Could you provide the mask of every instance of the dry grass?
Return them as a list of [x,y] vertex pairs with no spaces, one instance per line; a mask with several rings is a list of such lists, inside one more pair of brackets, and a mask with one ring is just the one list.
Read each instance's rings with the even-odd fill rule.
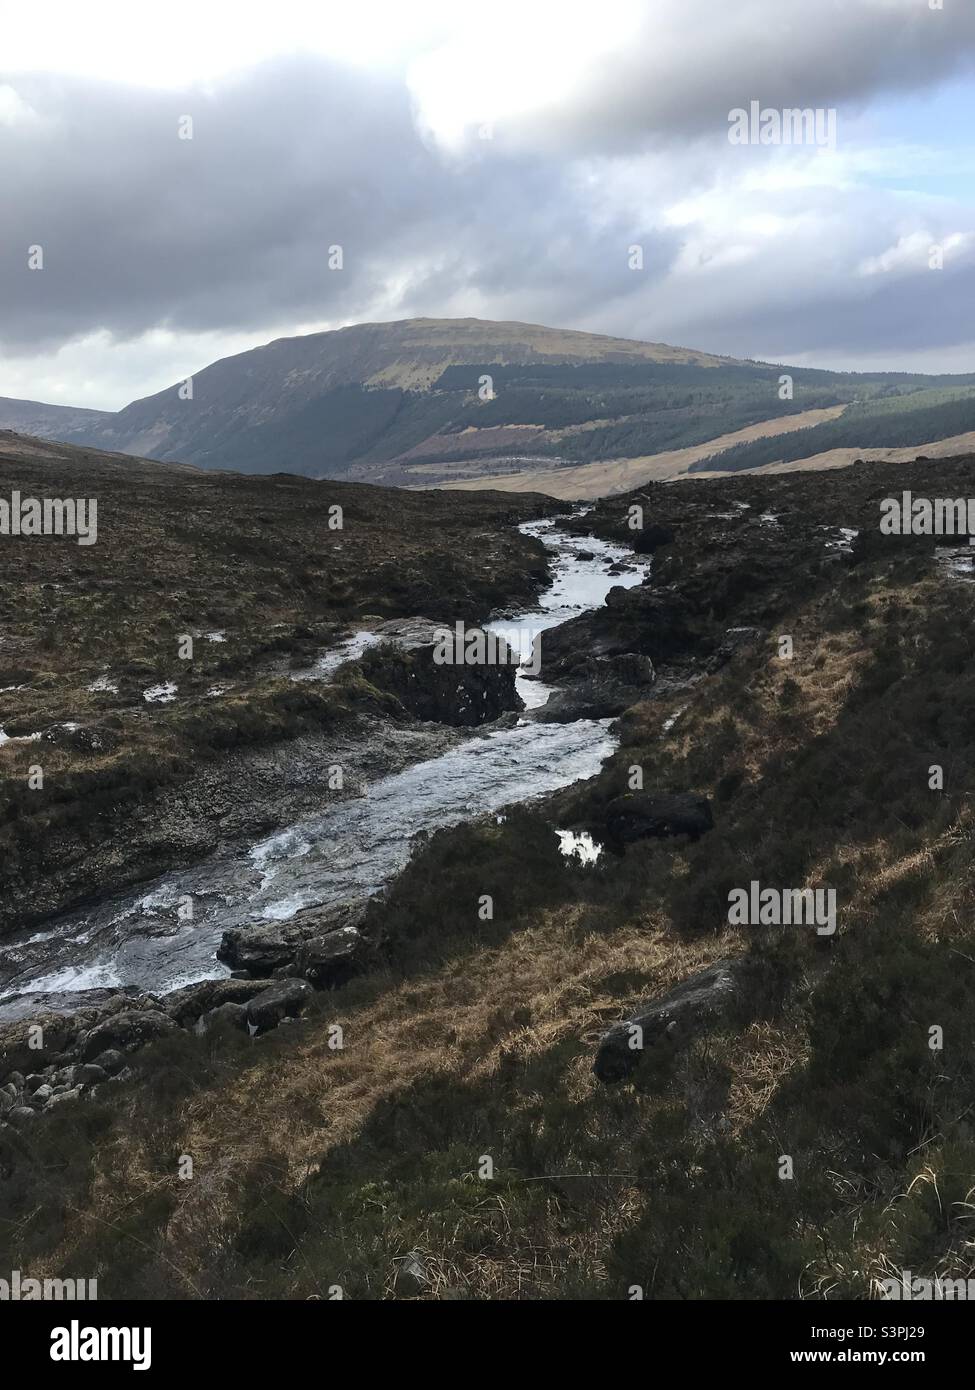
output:
[[538,468],[440,484],[440,490],[477,490],[485,488],[514,492],[540,491],[554,497],[571,500],[581,500],[620,494],[651,481],[668,481],[687,476],[695,478],[700,475],[688,473],[691,465],[701,459],[746,442],[815,426],[838,417],[846,407],[841,405],[814,409],[763,421],[717,437],[702,444],[640,457],[610,460],[576,466],[552,469]]

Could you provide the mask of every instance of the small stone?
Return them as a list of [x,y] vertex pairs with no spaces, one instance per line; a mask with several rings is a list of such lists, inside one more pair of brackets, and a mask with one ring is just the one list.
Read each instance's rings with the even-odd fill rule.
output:
[[426,1291],[431,1281],[421,1252],[413,1251],[398,1262],[395,1278],[395,1290],[398,1295],[407,1297],[416,1296]]
[[73,1080],[74,1084],[86,1085],[93,1084],[106,1079],[108,1074],[103,1067],[95,1063],[82,1064],[74,1069],[75,1074]]
[[48,1103],[48,1108],[76,1101],[80,1098],[82,1088],[79,1085],[56,1096],[52,1096]]

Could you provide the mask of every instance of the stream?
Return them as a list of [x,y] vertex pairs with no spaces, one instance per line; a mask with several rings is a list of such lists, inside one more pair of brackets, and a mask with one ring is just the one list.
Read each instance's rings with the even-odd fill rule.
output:
[[[407,864],[413,837],[545,794],[595,774],[616,745],[607,720],[548,723],[508,718],[473,731],[467,740],[442,754],[372,783],[360,797],[343,800],[251,846],[164,875],[136,890],[128,889],[82,911],[65,914],[38,929],[14,934],[3,942],[6,982],[0,993],[0,1019],[25,1016],[43,1005],[39,995],[72,995],[86,990],[133,986],[159,995],[230,971],[214,957],[225,929],[290,918],[305,907],[342,904],[378,892]],[[523,664],[516,681],[528,713],[544,704],[552,690],[530,675],[532,645],[545,630],[603,602],[613,585],[632,587],[644,580],[648,567],[623,548],[589,537],[575,538],[555,530],[554,520],[525,523],[520,529],[543,540],[553,551],[552,581],[534,609],[485,625],[519,650]],[[361,632],[337,649],[346,661],[369,645],[369,633]],[[178,908],[192,898],[193,921],[180,921]],[[326,657],[318,669],[327,676],[339,662]],[[621,574],[608,572],[617,561],[628,566]]]

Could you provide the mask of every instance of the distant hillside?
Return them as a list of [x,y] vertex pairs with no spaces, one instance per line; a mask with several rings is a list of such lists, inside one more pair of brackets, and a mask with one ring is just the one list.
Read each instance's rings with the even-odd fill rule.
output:
[[[364,324],[330,332],[283,339],[214,363],[192,376],[192,399],[182,399],[178,383],[119,412],[76,422],[52,419],[50,432],[73,442],[202,466],[254,472],[292,471],[317,476],[347,474],[363,458],[384,462],[419,445],[462,413],[468,399],[477,400],[478,374],[483,367],[564,366],[596,363],[624,365],[678,363],[694,370],[720,365],[725,360],[693,351],[530,325],[484,321],[419,319],[386,324]],[[450,368],[461,373],[446,386],[439,383]],[[18,428],[0,409],[0,427]]]
[[[913,388],[899,395],[864,401],[851,406],[842,416],[794,432],[787,438],[763,438],[745,442],[690,464],[690,473],[713,471],[734,472],[805,459],[837,449],[915,448],[975,431],[975,384],[929,389]],[[954,381],[975,383],[975,377],[957,377]]]
[[0,428],[43,438],[70,438],[77,434],[84,434],[115,418],[112,413],[80,408],[46,404],[38,402],[4,397],[0,397]]
[[[518,490],[542,487],[560,496],[591,496],[607,489],[585,470],[632,460],[614,486],[632,486],[682,457],[698,466],[748,468],[769,462],[787,448],[789,458],[801,458],[823,447],[922,444],[975,428],[975,377],[840,373],[723,358],[687,349],[533,325],[468,319],[417,319],[286,338],[214,363],[193,374],[190,391],[179,382],[116,413],[73,410],[27,402],[0,402],[0,427],[107,450],[210,468],[260,474],[282,472],[420,488],[514,485]],[[752,440],[793,430],[788,446]],[[702,465],[714,440],[716,450],[742,442],[740,447]],[[574,477],[563,487],[556,476],[571,469]],[[792,382],[781,398],[783,372]]]

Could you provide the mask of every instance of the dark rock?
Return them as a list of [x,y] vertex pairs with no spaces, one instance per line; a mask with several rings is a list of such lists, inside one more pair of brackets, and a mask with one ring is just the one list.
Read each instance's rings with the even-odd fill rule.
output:
[[[74,1053],[79,1035],[100,1019],[108,1009],[124,1007],[131,997],[127,993],[112,991],[93,991],[75,996],[80,1002],[78,1009],[68,1013],[52,1012],[50,1003],[39,1012],[32,1010],[29,1016],[0,1023],[0,1054],[4,1069],[11,1064],[20,1071],[34,1071],[43,1065],[56,1062],[63,1065]],[[31,996],[36,1008],[38,996]]]
[[[252,984],[253,978],[267,978],[280,966],[290,964],[303,937],[292,921],[276,922],[225,930],[216,957],[233,966],[236,972],[248,975]],[[246,986],[248,982],[242,978],[239,983]]]
[[352,924],[336,929],[321,937],[315,938],[300,946],[295,956],[294,967],[300,975],[318,989],[335,987],[347,981],[361,965],[365,950],[365,943],[357,926]]
[[268,986],[246,1004],[246,1015],[248,1023],[254,1025],[261,1031],[273,1028],[286,1017],[293,1017],[301,1013],[315,993],[308,982],[298,979],[290,979]]
[[583,614],[545,633],[540,646],[542,679],[549,681],[583,675],[590,659],[638,654],[647,657],[656,665],[700,648],[710,625],[684,596],[672,588],[662,589],[642,584],[629,588],[614,586],[608,593],[604,607]]
[[628,1018],[614,1025],[601,1039],[592,1069],[599,1080],[608,1083],[619,1082],[632,1074],[648,1051],[661,1046],[674,1047],[684,1044],[707,1025],[725,1016],[738,1001],[744,969],[739,961],[722,961],[695,974],[658,999],[649,1002]]
[[87,1031],[80,1040],[80,1055],[83,1061],[90,1061],[107,1049],[129,1051],[177,1031],[178,1026],[170,1016],[157,1010],[148,1009],[144,1010],[124,1010],[103,1020]]
[[[394,696],[404,711],[421,720],[436,721],[459,727],[472,727],[494,720],[504,712],[524,707],[515,685],[518,655],[491,634],[492,647],[485,646],[485,658],[492,654],[497,658],[469,662],[464,659],[467,649],[463,643],[449,645],[453,660],[441,663],[433,658],[444,645],[440,634],[455,630],[421,619],[412,619],[389,641],[368,651],[359,662],[364,675],[373,686]],[[489,637],[477,628],[466,627],[464,640],[471,642]],[[397,625],[386,624],[387,631]]]
[[164,997],[163,1002],[165,1011],[183,1027],[188,1027],[201,1015],[213,1012],[221,1005],[227,1003],[244,1004],[253,994],[253,978],[238,979],[217,979],[200,982],[183,988]]
[[624,845],[645,838],[657,838],[678,835],[690,835],[695,840],[713,828],[713,819],[708,798],[691,793],[664,793],[632,792],[617,797],[607,805],[605,812],[606,837],[616,845]]
[[648,554],[663,546],[671,543],[675,537],[674,529],[663,524],[652,523],[633,533],[633,548],[637,553]]
[[655,670],[649,657],[639,653],[622,653],[617,655],[589,657],[577,667],[572,677],[540,709],[536,717],[545,722],[565,722],[583,718],[598,719],[617,716],[644,697],[655,679]]
[[[335,983],[340,975],[349,973],[362,957],[364,945],[360,932],[366,909],[366,904],[346,904],[338,906],[318,907],[303,910],[287,921],[227,930],[217,951],[218,958],[239,970],[245,970],[253,978],[268,978],[281,968],[297,970],[301,975],[307,969],[316,971],[315,981],[322,985]],[[296,965],[300,947],[320,940],[323,944],[318,951],[308,950],[303,968]],[[334,944],[325,944],[325,938],[340,932]]]
[[[246,1027],[247,1019],[247,1009],[245,1004],[232,1001],[227,1001],[201,1015],[196,1024],[196,1031],[203,1033],[207,1032],[216,1027],[225,1025],[242,1030]],[[249,988],[253,990],[253,981],[249,981]]]
[[121,1052],[113,1049],[107,1049],[96,1056],[92,1064],[100,1068],[107,1074],[111,1076],[116,1074],[124,1065],[124,1057]]
[[74,1068],[74,1083],[84,1085],[95,1084],[108,1078],[108,1073],[102,1066],[95,1063],[87,1063]]
[[407,1256],[397,1261],[394,1283],[395,1292],[401,1297],[412,1297],[422,1294],[429,1288],[431,1281],[422,1252],[412,1250]]
[[79,1085],[60,1094],[51,1097],[46,1108],[50,1109],[57,1106],[79,1100],[82,1092],[82,1087]]

